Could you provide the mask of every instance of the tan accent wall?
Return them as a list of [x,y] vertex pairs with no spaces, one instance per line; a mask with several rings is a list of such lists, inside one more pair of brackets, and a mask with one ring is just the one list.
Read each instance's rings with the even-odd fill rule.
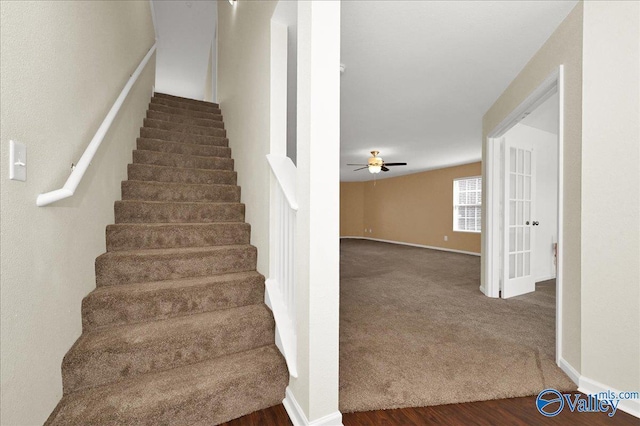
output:
[[238,174],[238,184],[242,189],[242,202],[246,204],[246,221],[251,224],[251,243],[258,248],[258,271],[269,277],[269,207],[271,171],[265,157],[270,151],[270,56],[271,48],[269,35],[272,16],[278,1],[245,2],[240,1],[233,5],[226,1],[219,1],[218,6],[218,63],[217,76],[218,98],[224,118],[230,145]]
[[[150,61],[130,93],[73,197],[46,207],[35,207],[37,194],[62,187],[69,174],[71,163],[77,161],[129,78],[154,42],[154,31],[148,2],[92,2],[1,1],[0,6],[0,46],[2,59],[0,65],[0,293],[0,344],[1,408],[0,423],[4,425],[42,425],[62,396],[61,359],[81,333],[81,299],[95,287],[94,261],[105,249],[105,227],[114,221],[114,201],[120,198],[120,182],[126,178],[126,172],[150,97],[155,75],[155,57]],[[27,182],[8,181],[8,148],[11,138],[27,145]]]
[[[563,218],[564,222],[563,283],[563,302],[564,318],[562,334],[563,357],[576,369],[580,372],[581,354],[580,324],[581,282],[581,191],[582,165],[581,161],[582,147],[582,57],[583,31],[583,4],[581,1],[560,25],[483,117],[483,159],[486,154],[486,137],[492,131],[554,71],[564,63],[565,83],[564,128],[564,181]],[[485,263],[482,261],[482,279],[484,280]],[[486,195],[486,180],[483,180],[483,194]],[[483,240],[483,252],[487,249]],[[483,228],[487,223],[483,217]]]
[[[456,178],[477,176],[481,175],[481,162],[475,163],[373,181],[350,183],[341,182],[341,236],[359,236],[479,253],[481,237],[479,233],[461,232],[453,232],[453,182]],[[362,225],[359,221],[360,210],[355,205],[359,196],[359,185],[363,188]],[[348,234],[347,231],[356,232],[358,228],[360,233]],[[444,236],[448,237],[448,241],[444,241]]]
[[365,182],[341,182],[340,187],[340,237],[362,237],[364,234],[364,194]]

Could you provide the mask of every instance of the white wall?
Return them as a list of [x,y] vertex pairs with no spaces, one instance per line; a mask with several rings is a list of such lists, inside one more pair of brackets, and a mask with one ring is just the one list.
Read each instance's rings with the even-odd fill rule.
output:
[[[584,3],[583,130],[582,234],[582,375],[608,387],[624,390],[640,390],[640,193],[640,82],[640,3],[627,1],[589,1]],[[640,415],[640,401],[635,400],[636,415]]]
[[279,1],[273,16],[273,21],[280,23],[286,26],[288,31],[287,68],[287,139],[286,154],[296,165],[297,141],[297,23],[298,1]]
[[208,59],[207,70],[205,78],[205,83],[204,96],[203,100],[210,102],[214,102],[216,100],[215,85],[215,72],[214,68],[215,64],[215,45],[216,41],[213,39],[212,47],[209,51],[209,55]]
[[558,170],[557,166],[558,156],[557,135],[519,123],[507,132],[504,136],[510,139],[523,140],[531,143],[536,153],[536,177],[535,210],[532,215],[532,220],[541,223],[537,226],[531,228],[534,233],[534,255],[533,272],[536,282],[555,278],[555,268],[553,252],[553,244],[558,242],[558,231],[557,227],[558,219],[557,191],[558,185]]
[[[217,2],[213,0],[153,0],[157,37],[158,41],[156,79],[156,91],[189,98],[201,100],[205,99],[205,91],[210,54],[217,20]],[[211,70],[216,70],[214,64]]]
[[[288,108],[287,121],[287,155],[296,165],[297,161],[297,19],[295,21],[288,23],[288,85],[287,104]],[[297,11],[298,2],[290,2],[284,1],[283,4],[290,4],[293,11],[293,15],[297,18]]]
[[557,135],[536,129],[532,129],[539,133],[534,145],[536,152],[536,208],[533,220],[540,222],[535,229],[535,256],[533,268],[535,276],[537,282],[551,279],[556,277],[556,269],[554,258],[553,245],[558,242],[558,198],[558,154]]
[[[1,425],[36,425],[44,422],[62,396],[61,359],[81,333],[81,299],[95,287],[94,260],[105,251],[105,226],[113,222],[113,202],[120,197],[120,181],[126,179],[126,170],[154,83],[155,59],[151,60],[130,93],[73,197],[47,207],[36,207],[35,200],[39,193],[60,188],[68,177],[71,163],[77,161],[127,81],[154,42],[154,35],[148,2],[0,2],[0,46],[2,58],[0,69],[0,322]],[[8,181],[8,148],[10,138],[27,144],[27,182]]]

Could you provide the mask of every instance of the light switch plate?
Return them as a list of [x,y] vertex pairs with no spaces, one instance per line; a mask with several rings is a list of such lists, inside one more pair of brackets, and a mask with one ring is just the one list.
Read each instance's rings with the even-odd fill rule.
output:
[[9,170],[9,177],[11,180],[26,181],[26,145],[12,140],[10,142],[10,150],[9,157],[10,161]]

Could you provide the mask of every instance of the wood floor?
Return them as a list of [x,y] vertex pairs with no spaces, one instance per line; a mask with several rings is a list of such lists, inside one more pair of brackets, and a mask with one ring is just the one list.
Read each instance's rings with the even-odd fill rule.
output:
[[[626,426],[636,426],[640,425],[640,420],[619,410],[610,418],[604,413],[572,413],[567,409],[563,410],[558,416],[549,418],[541,416],[535,407],[535,397],[518,398],[436,406],[350,413],[343,414],[343,422],[344,426],[377,425],[463,425],[494,426],[503,425],[518,426],[541,425],[570,425],[611,426],[615,425]],[[279,405],[240,418],[224,424],[230,426],[276,425],[292,425],[283,406]]]

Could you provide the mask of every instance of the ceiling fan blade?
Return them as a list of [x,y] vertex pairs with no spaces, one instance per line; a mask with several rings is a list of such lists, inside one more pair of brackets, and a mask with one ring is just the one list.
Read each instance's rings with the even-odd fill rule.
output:
[[384,163],[385,166],[405,166],[408,164],[406,163]]
[[355,169],[352,171],[357,171],[361,170],[366,169],[369,167],[367,166],[363,167],[357,169]]
[[389,169],[387,167],[383,166],[382,165],[381,170],[385,172],[389,171]]
[[357,164],[349,163],[345,165],[352,166],[367,166],[367,164]]

